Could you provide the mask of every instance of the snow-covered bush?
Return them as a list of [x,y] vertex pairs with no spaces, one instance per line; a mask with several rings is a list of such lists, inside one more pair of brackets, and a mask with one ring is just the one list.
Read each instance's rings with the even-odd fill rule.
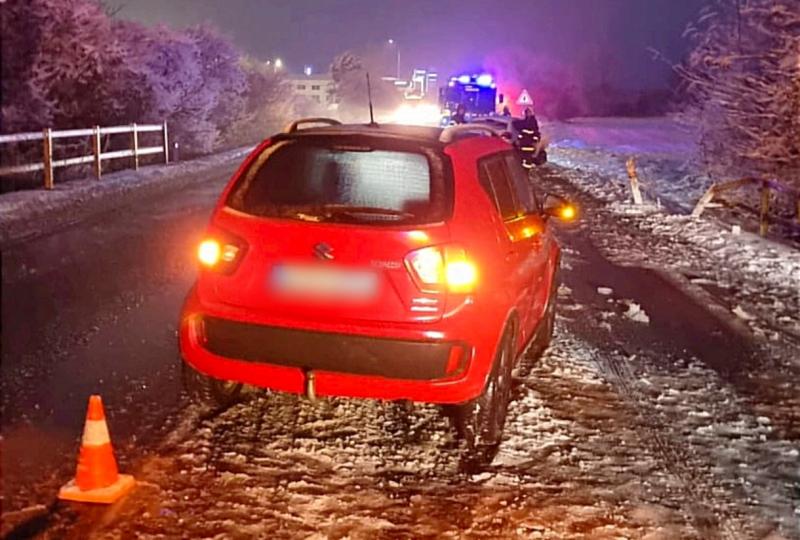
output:
[[686,84],[685,93],[688,101],[684,117],[698,128],[702,158],[712,175],[755,174],[775,176],[800,188],[800,0],[719,0],[702,11],[699,20],[686,31],[693,44],[693,49],[685,62],[676,68]]

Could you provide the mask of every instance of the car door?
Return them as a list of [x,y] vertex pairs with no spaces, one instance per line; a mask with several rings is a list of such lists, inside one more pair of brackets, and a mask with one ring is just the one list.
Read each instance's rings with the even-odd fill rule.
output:
[[529,316],[525,324],[528,332],[533,332],[545,309],[548,296],[548,253],[550,252],[552,239],[547,222],[543,217],[540,206],[531,185],[528,172],[523,168],[516,154],[512,153],[507,153],[504,158],[514,192],[519,204],[520,210],[524,215],[522,230],[523,240],[526,244],[526,275],[530,275],[531,283],[530,307],[528,312]]
[[541,244],[536,232],[536,226],[526,212],[535,211],[535,201],[530,190],[526,192],[517,185],[518,181],[513,178],[513,170],[509,167],[508,156],[513,157],[513,153],[500,153],[481,160],[479,177],[482,186],[492,200],[502,220],[504,230],[499,239],[502,257],[500,264],[504,265],[505,285],[513,301],[520,320],[520,338],[524,343],[532,333],[531,322],[535,300],[533,287],[536,282],[536,273],[539,266],[538,261]]

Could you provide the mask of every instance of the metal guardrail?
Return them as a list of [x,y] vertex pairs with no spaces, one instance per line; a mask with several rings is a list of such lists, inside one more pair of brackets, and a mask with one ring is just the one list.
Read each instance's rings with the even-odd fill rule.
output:
[[[95,176],[99,179],[102,174],[102,161],[123,158],[133,158],[134,169],[139,169],[139,157],[143,156],[163,153],[164,163],[169,163],[167,122],[161,124],[143,125],[132,124],[125,126],[96,127],[85,129],[59,130],[55,131],[47,127],[40,132],[34,132],[0,135],[0,144],[8,144],[42,140],[42,161],[32,163],[0,167],[0,176],[44,170],[44,187],[51,190],[54,185],[54,169],[74,165],[93,163]],[[53,139],[90,137],[92,142],[92,154],[53,160]],[[129,149],[106,152],[102,151],[101,137],[105,135],[120,134],[131,133]],[[139,133],[158,132],[162,134],[162,146],[139,147]]]

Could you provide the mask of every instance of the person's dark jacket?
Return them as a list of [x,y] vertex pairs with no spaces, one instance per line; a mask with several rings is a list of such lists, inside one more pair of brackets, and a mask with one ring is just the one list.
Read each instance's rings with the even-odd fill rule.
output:
[[461,124],[466,124],[467,122],[465,113],[459,113],[457,112],[452,115],[451,119],[451,123],[458,125]]
[[529,138],[538,140],[541,136],[541,134],[538,122],[535,116],[531,115],[530,117],[512,121],[512,126],[517,135],[524,139],[529,139]]
[[517,120],[512,122],[512,128],[516,136],[514,143],[519,155],[524,168],[529,169],[537,165],[541,165],[547,161],[547,153],[542,148],[537,154],[535,152],[541,141],[541,134],[539,126],[535,116],[531,116]]

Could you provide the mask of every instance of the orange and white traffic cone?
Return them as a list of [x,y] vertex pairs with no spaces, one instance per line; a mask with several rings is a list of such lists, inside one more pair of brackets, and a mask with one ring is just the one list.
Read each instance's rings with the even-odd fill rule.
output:
[[58,496],[60,499],[73,501],[110,504],[114,502],[129,491],[136,484],[133,476],[119,474],[111,443],[101,398],[93,394],[90,398],[78,461],[76,477],[60,489]]

